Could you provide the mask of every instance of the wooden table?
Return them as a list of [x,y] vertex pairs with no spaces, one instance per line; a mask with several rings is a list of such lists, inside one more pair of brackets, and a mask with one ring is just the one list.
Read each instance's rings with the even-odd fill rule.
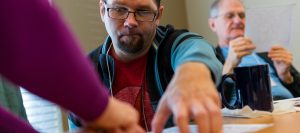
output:
[[224,124],[273,124],[273,126],[263,129],[257,132],[258,133],[300,133],[300,112],[296,112],[298,113],[291,113],[279,115],[270,116],[266,116],[262,117],[249,119],[247,118],[240,118],[224,117]]

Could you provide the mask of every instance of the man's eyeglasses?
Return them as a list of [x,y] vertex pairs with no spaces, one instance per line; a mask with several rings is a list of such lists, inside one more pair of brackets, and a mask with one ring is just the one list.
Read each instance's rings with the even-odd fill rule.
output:
[[146,21],[150,22],[154,21],[155,17],[156,19],[157,14],[156,12],[150,11],[142,11],[144,10],[138,11],[129,11],[128,9],[124,8],[107,8],[108,16],[111,18],[120,20],[124,20],[128,18],[129,14],[129,13],[133,13],[135,17],[136,20],[139,21]]
[[222,16],[226,19],[229,19],[227,20],[232,19],[236,16],[238,16],[240,19],[244,19],[246,16],[245,12],[236,12],[238,13],[233,12],[229,12],[224,14],[218,15],[217,14],[216,18]]

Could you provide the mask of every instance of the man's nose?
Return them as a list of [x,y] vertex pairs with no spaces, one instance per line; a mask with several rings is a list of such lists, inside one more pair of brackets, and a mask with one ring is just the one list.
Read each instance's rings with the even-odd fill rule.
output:
[[243,18],[242,18],[238,15],[236,14],[233,19],[234,22],[236,23],[240,23],[245,19]]
[[136,27],[138,25],[138,21],[136,20],[135,15],[134,13],[129,13],[128,16],[125,21],[124,26],[129,27],[129,28]]

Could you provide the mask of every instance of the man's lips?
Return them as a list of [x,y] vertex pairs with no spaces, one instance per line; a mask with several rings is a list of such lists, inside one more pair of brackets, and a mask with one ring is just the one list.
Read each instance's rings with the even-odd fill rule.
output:
[[125,29],[127,30],[124,30],[120,32],[120,36],[130,36],[139,35],[139,36],[143,33],[141,32],[140,31],[136,29],[130,29],[132,30]]
[[140,34],[138,34],[121,34],[121,36],[136,36]]
[[236,30],[236,29],[240,30],[244,30],[245,26],[244,28],[244,25],[234,25],[234,27],[233,25],[231,29]]
[[141,36],[141,34],[137,33],[124,33],[120,35],[120,37],[129,36],[130,37],[137,36]]

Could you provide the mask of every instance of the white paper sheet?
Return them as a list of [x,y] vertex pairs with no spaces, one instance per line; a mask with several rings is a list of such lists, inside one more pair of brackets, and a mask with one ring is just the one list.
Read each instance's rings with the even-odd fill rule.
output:
[[294,112],[300,111],[300,105],[298,105],[300,101],[300,98],[294,98],[290,99],[274,101],[273,104],[274,108],[273,112],[260,111],[254,110],[254,111],[248,106],[243,107],[245,108],[240,109],[230,110],[226,108],[222,109],[222,112],[223,116],[235,117],[252,118],[260,117],[264,116],[273,115],[277,115]]
[[296,7],[294,3],[290,5],[275,6],[267,7],[257,7],[247,8],[246,13],[247,18],[246,21],[246,36],[250,37],[256,46],[256,51],[259,52],[265,51],[269,51],[272,46],[275,45],[281,45],[287,48],[289,48],[292,34],[291,30],[292,24],[291,26],[292,20],[292,19],[295,7]]
[[[246,133],[253,132],[269,127],[273,125],[274,124],[225,124],[223,127],[223,129],[224,133]],[[163,131],[163,133],[179,133],[178,128],[176,127],[171,127],[173,128],[168,128]],[[197,132],[198,130],[196,125],[195,125],[190,125],[190,133],[199,133]]]

